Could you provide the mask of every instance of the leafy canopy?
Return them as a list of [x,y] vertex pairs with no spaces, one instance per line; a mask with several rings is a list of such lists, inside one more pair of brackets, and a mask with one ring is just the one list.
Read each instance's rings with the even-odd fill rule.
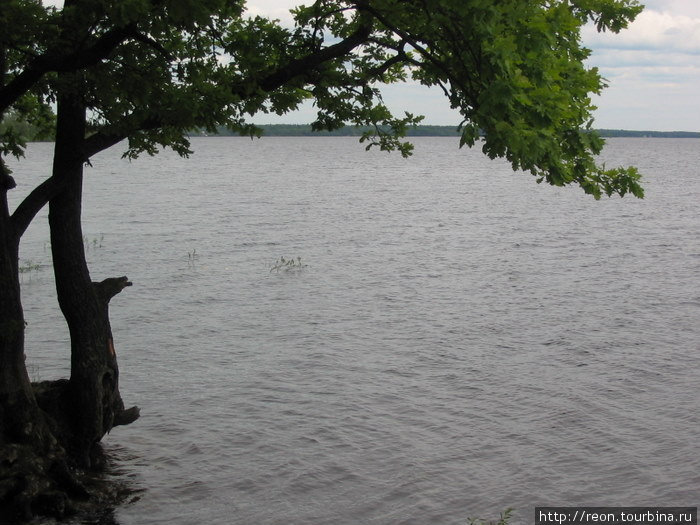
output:
[[[313,128],[331,130],[346,125],[371,126],[362,141],[408,155],[412,146],[401,141],[407,128],[422,119],[409,113],[394,117],[381,99],[383,85],[412,80],[441,90],[461,116],[461,145],[473,146],[479,143],[487,156],[507,158],[514,168],[531,172],[538,180],[559,186],[575,183],[594,196],[631,193],[643,197],[636,168],[605,169],[595,164],[604,142],[591,128],[593,106],[590,97],[606,87],[596,68],[584,65],[591,52],[581,45],[580,30],[589,21],[600,31],[621,31],[643,8],[634,0],[321,0],[294,9],[295,26],[286,27],[276,20],[247,16],[243,0],[67,0],[64,9],[45,8],[36,0],[6,0],[0,19],[0,46],[5,73],[0,89],[0,113],[10,109],[13,115],[51,125],[48,108],[60,94],[78,97],[88,109],[90,133],[83,148],[86,157],[127,138],[129,156],[168,146],[185,155],[190,150],[186,131],[196,128],[213,131],[220,125],[251,136],[261,132],[247,120],[258,113],[283,114],[295,110],[304,100],[312,99],[318,111]],[[10,125],[0,139],[0,153],[20,154],[22,145]]]

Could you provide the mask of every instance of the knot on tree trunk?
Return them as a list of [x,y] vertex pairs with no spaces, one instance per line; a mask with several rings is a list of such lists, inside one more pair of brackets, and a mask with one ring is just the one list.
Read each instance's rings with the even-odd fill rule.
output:
[[97,293],[101,300],[106,304],[116,295],[120,293],[125,287],[132,286],[132,281],[131,283],[125,275],[121,277],[108,278],[98,283],[93,283]]
[[113,422],[113,427],[127,425],[132,423],[137,420],[140,416],[140,409],[136,406],[132,407],[115,414]]

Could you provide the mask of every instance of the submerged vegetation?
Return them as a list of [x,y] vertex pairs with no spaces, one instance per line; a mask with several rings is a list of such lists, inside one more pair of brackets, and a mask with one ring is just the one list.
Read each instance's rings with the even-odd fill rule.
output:
[[196,261],[198,260],[198,255],[195,248],[191,251],[187,251],[188,259],[188,268],[193,269],[195,269],[196,265]]
[[38,273],[44,266],[31,260],[24,260],[26,261],[21,261],[18,270],[22,281],[24,281],[24,276],[27,274],[31,281],[32,275]]
[[[43,269],[51,267],[51,260],[49,256],[47,261],[37,262],[32,259],[21,260],[19,261],[18,270],[22,282],[24,282],[24,277],[28,275],[30,282],[32,277],[32,276],[37,274]],[[83,245],[86,253],[103,248],[104,234],[100,234],[99,237],[93,236],[83,235]],[[45,241],[43,247],[44,253],[52,247],[50,241]]]
[[308,266],[308,265],[302,263],[301,257],[286,259],[285,257],[281,257],[271,266],[270,273],[274,272],[279,273],[280,271],[285,272],[298,272],[302,270]]
[[508,525],[512,516],[513,510],[512,508],[508,508],[500,514],[498,521],[487,520],[479,518],[468,518],[468,525]]

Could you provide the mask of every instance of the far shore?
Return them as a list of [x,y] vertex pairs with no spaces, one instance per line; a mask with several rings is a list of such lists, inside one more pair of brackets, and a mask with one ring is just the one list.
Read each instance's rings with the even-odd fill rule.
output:
[[[262,137],[360,137],[368,128],[349,126],[333,131],[313,131],[310,125],[298,124],[270,124],[266,125],[257,125],[262,131]],[[605,138],[677,138],[700,139],[700,132],[674,131],[646,131],[614,129],[597,129],[598,134]],[[415,128],[407,129],[406,137],[458,137],[459,133],[456,126],[421,125]],[[190,132],[189,137],[217,137],[240,136],[240,134],[226,129],[221,129],[216,133],[207,133],[196,131]],[[44,140],[29,140],[26,142],[53,142],[53,138]]]
[[[310,124],[267,124],[258,126],[263,132],[263,136],[349,136],[360,136],[370,128],[347,126],[330,132],[326,131],[312,131]],[[700,132],[672,131],[644,131],[615,129],[596,129],[598,133],[604,138],[621,137],[648,138],[700,138]],[[410,137],[422,136],[431,137],[455,137],[460,135],[457,126],[435,125],[421,125],[414,128],[409,128],[406,135]],[[225,129],[220,129],[217,134],[192,133],[191,136],[235,136],[239,134]]]

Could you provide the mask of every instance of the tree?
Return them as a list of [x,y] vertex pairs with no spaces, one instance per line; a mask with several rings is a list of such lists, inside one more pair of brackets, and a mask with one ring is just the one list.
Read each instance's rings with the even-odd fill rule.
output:
[[[580,45],[580,28],[590,20],[601,30],[622,30],[642,9],[634,0],[322,0],[294,10],[296,25],[290,29],[273,20],[245,17],[243,0],[67,0],[63,9],[44,8],[38,0],[7,0],[0,11],[0,116],[12,115],[0,137],[0,286],[0,502],[17,513],[64,513],[74,497],[88,497],[74,473],[99,465],[99,441],[113,426],[130,423],[138,417],[137,407],[125,410],[118,387],[118,368],[108,313],[108,302],[130,282],[124,276],[93,284],[85,259],[80,218],[84,164],[96,153],[127,139],[126,155],[155,154],[160,147],[169,147],[183,155],[189,154],[188,131],[199,128],[213,133],[220,125],[251,137],[261,132],[246,119],[260,112],[287,113],[312,98],[318,110],[313,128],[332,130],[348,124],[371,127],[360,139],[369,145],[410,154],[411,147],[401,140],[407,128],[422,119],[409,113],[397,119],[382,102],[381,85],[410,80],[440,89],[462,116],[460,145],[475,146],[478,140],[487,156],[507,158],[513,166],[553,185],[577,184],[598,199],[602,194],[643,195],[635,168],[603,169],[594,162],[604,143],[591,129],[591,95],[605,86],[596,69],[583,65],[590,52]],[[24,364],[24,321],[19,292],[18,249],[21,236],[38,211],[48,203],[57,296],[71,335],[71,379],[31,386]],[[22,154],[24,145],[14,123],[25,120],[42,129],[54,129],[56,140],[52,173],[11,214],[5,197],[14,184],[1,156]]]

